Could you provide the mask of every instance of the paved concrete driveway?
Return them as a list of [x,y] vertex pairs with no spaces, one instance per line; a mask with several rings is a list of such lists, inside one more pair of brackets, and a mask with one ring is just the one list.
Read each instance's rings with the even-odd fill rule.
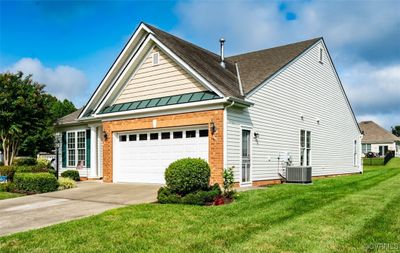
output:
[[0,200],[0,236],[13,233],[46,226],[103,212],[110,209],[132,204],[156,202],[156,192],[161,185],[153,184],[109,184],[96,181],[87,181],[83,182],[79,182],[77,188],[55,192],[28,196],[21,197],[13,199]]

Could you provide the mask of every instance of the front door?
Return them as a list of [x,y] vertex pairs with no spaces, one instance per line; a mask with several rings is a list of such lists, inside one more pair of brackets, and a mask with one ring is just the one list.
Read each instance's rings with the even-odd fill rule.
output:
[[388,146],[386,145],[384,146],[379,146],[379,155],[382,156],[386,155],[386,154],[388,151]]
[[242,183],[246,183],[250,182],[250,167],[251,163],[250,156],[250,130],[242,130],[242,172],[241,181]]

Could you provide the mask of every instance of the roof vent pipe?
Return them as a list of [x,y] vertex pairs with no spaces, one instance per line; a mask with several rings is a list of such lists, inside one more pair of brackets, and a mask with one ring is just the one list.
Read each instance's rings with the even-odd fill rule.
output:
[[220,54],[221,60],[220,65],[224,68],[225,68],[224,55],[224,46],[225,40],[226,39],[222,38],[220,40]]

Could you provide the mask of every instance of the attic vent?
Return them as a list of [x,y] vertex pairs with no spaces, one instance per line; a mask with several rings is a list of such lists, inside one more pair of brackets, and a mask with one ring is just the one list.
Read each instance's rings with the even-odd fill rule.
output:
[[157,52],[155,53],[153,53],[152,56],[152,62],[153,66],[156,65],[160,64],[159,63],[159,53]]

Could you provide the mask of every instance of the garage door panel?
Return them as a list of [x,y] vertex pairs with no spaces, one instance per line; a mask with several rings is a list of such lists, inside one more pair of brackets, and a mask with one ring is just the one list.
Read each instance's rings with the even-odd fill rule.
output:
[[[208,137],[199,137],[198,129],[192,129],[196,131],[196,138],[185,138],[185,130],[175,129],[171,131],[171,139],[161,139],[161,132],[158,133],[159,140],[150,140],[148,135],[148,140],[142,141],[127,141],[129,140],[120,142],[118,137],[114,147],[114,158],[116,159],[114,163],[114,182],[136,182],[159,183],[164,183],[164,172],[170,163],[178,159],[187,157],[200,158],[208,160]],[[172,138],[174,132],[183,130],[183,138],[177,139]],[[138,134],[139,133],[125,133],[120,135]],[[155,133],[153,131],[149,133]]]

